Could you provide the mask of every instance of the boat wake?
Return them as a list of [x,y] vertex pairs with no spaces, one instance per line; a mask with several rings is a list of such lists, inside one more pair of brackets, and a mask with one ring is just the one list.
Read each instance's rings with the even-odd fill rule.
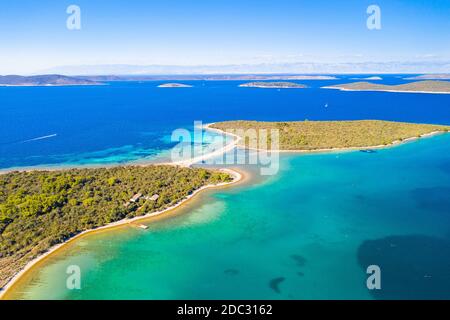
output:
[[30,139],[24,140],[20,140],[5,142],[0,142],[0,146],[6,146],[20,144],[32,142],[52,138],[57,136],[56,132],[55,134],[52,134],[38,137]]
[[36,141],[52,138],[57,136],[57,134],[51,134],[49,135],[38,137],[35,138],[22,141],[19,143],[26,143]]

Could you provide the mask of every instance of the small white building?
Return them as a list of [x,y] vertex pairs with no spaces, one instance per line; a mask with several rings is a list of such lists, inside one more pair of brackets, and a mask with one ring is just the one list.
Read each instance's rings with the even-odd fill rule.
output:
[[130,202],[133,202],[134,203],[138,201],[142,196],[142,194],[140,193],[138,193],[134,195],[130,200]]

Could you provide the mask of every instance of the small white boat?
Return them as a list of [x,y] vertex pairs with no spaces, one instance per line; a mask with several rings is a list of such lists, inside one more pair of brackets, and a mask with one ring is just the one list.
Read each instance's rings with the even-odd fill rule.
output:
[[140,228],[146,230],[149,228],[148,226],[141,224],[137,226]]

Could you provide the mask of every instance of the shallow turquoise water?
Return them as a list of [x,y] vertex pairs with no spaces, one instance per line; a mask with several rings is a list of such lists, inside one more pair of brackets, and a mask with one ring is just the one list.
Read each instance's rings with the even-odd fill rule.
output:
[[[159,81],[133,82],[113,82],[103,86],[31,87],[0,87],[0,169],[20,167],[62,165],[68,166],[121,164],[133,161],[152,160],[178,143],[170,140],[171,133],[177,128],[192,129],[195,121],[201,120],[205,123],[229,120],[297,121],[306,119],[313,120],[353,120],[370,119],[442,124],[450,124],[450,95],[376,92],[348,92],[319,89],[323,86],[349,82],[354,75],[339,75],[339,80],[315,81],[300,81],[309,87],[304,90],[264,90],[238,87],[243,81],[191,81],[192,88],[170,90],[158,88]],[[383,84],[405,83],[401,75],[383,75]]]
[[[450,298],[450,173],[450,135],[448,134],[366,154],[359,152],[307,155],[283,155],[279,174],[252,184],[202,195],[198,203],[189,205],[182,215],[152,224],[147,231],[128,228],[92,235],[76,242],[63,253],[51,258],[15,291],[15,297],[54,299],[251,299],[290,299]],[[380,265],[382,290],[370,292],[366,286],[366,267],[372,264]],[[81,290],[66,290],[66,267],[77,264],[82,270]]]

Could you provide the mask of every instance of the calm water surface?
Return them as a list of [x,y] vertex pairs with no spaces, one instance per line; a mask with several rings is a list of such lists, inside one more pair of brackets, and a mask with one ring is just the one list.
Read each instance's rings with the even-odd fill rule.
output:
[[[199,201],[186,207],[182,215],[151,224],[148,231],[128,228],[90,235],[76,242],[32,271],[11,294],[17,298],[84,299],[304,299],[450,298],[450,135],[446,134],[369,154],[360,152],[306,155],[282,155],[280,173],[247,185],[201,195]],[[379,119],[431,123],[450,124],[450,95],[441,95],[347,92],[319,89],[320,86],[349,81],[344,79],[337,81],[301,81],[311,87],[305,90],[265,90],[237,88],[238,82],[192,82],[196,87],[187,89],[157,89],[157,82],[135,83],[119,83],[98,87],[20,88],[0,88],[0,167],[123,163],[134,160],[153,159],[172,146],[169,136],[172,130],[181,127],[191,129],[194,120],[211,121],[243,119],[272,120],[318,120]],[[366,267],[374,263],[382,269],[382,291],[369,291],[366,287]],[[82,270],[82,290],[66,290],[66,267],[77,264]],[[384,83],[402,83],[398,76],[389,76]]]
[[[62,253],[46,261],[42,267],[31,273],[24,283],[15,289],[14,296],[21,298],[87,299],[123,298],[128,299],[318,299],[426,298],[450,298],[450,135],[444,135],[370,154],[358,152],[321,155],[283,156],[281,173],[259,183],[208,194],[183,214],[172,219],[151,224],[148,231],[129,229],[95,234],[77,242]],[[382,290],[375,292],[366,289],[366,267],[373,264],[379,265],[382,271]],[[77,264],[82,269],[82,290],[66,290],[66,267]]]

